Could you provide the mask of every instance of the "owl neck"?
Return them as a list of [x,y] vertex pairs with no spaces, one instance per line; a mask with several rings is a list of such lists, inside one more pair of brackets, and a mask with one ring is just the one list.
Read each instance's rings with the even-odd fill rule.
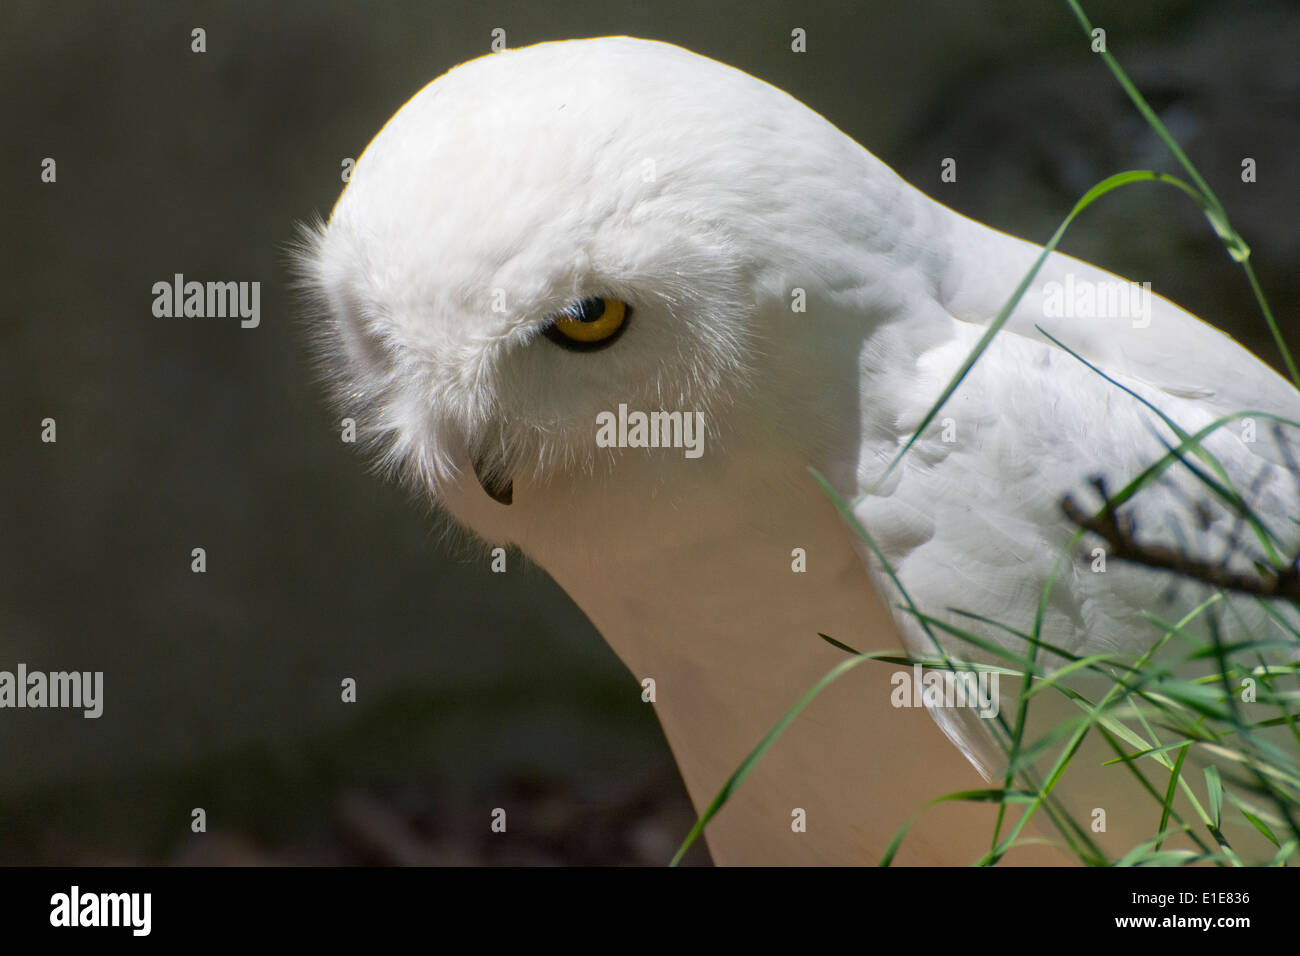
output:
[[[635,506],[585,522],[574,515],[566,538],[527,549],[578,603],[630,670],[628,693],[650,696],[698,812],[703,810],[761,739],[812,685],[847,656],[817,636],[822,632],[861,650],[900,649],[893,624],[834,506],[803,467],[779,467],[768,448],[765,457],[736,448],[690,481],[641,485],[625,462],[619,469],[620,489]],[[891,703],[893,665],[867,661],[828,689],[795,720],[705,832],[716,861],[726,863],[874,863],[899,827],[927,801],[941,794],[981,786],[980,777],[952,748],[923,709],[897,710]],[[967,864],[980,856],[988,830],[982,809],[954,805],[925,818],[910,837],[900,861]]]

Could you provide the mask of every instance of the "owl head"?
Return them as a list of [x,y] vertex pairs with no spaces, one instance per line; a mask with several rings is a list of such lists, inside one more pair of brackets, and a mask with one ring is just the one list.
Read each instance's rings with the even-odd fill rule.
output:
[[[353,418],[383,465],[425,489],[464,522],[493,538],[508,538],[537,491],[619,469],[625,453],[596,443],[598,417],[620,407],[700,413],[718,449],[744,429],[738,408],[763,425],[764,441],[778,441],[786,421],[791,442],[817,431],[796,408],[808,398],[770,383],[806,367],[815,343],[806,312],[791,311],[792,294],[830,303],[846,234],[862,235],[861,208],[824,186],[864,152],[796,100],[751,76],[671,45],[625,38],[557,42],[492,54],[462,65],[425,87],[390,119],[359,159],[327,224],[308,231],[301,270],[315,307],[312,327],[340,415]],[[689,466],[678,455],[662,454],[653,466],[660,481]]]

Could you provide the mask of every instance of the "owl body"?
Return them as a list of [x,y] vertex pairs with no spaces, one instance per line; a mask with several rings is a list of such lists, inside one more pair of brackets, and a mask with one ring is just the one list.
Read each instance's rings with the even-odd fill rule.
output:
[[[463,65],[426,87],[393,117],[362,156],[328,224],[312,239],[305,270],[320,309],[321,352],[340,407],[359,421],[382,463],[421,488],[485,542],[515,544],[546,569],[588,615],[636,678],[656,680],[656,709],[696,806],[703,810],[754,745],[842,654],[818,634],[855,646],[998,663],[997,656],[923,623],[916,610],[1021,654],[1046,586],[1042,638],[1065,654],[1138,656],[1160,636],[1144,613],[1156,609],[1175,620],[1209,593],[1156,571],[1068,557],[1075,528],[1060,510],[1065,494],[1088,502],[1094,475],[1116,490],[1178,441],[1153,405],[1188,432],[1247,408],[1300,420],[1300,395],[1251,354],[1170,302],[1078,260],[1054,253],[975,367],[897,465],[892,464],[1041,250],[964,218],[921,194],[818,114],[756,78],[666,44],[611,37],[510,50]],[[908,816],[940,793],[986,786],[1006,754],[988,720],[967,709],[897,707],[896,667],[868,664],[833,686],[797,719],[707,830],[719,862],[873,862]],[[1292,555],[1300,541],[1292,515],[1300,494],[1286,441],[1264,426],[1251,435],[1226,427],[1205,441]],[[1154,543],[1211,551],[1239,532],[1228,509],[1212,503],[1192,522],[1188,503],[1207,497],[1193,474],[1173,471],[1131,503],[1129,515]],[[916,824],[900,860],[969,863],[988,849],[988,808],[948,804]],[[706,436],[698,457],[672,447],[608,447],[595,441],[601,417],[621,409],[698,416]],[[562,324],[604,314],[593,302],[626,308],[608,342],[565,342]],[[1259,606],[1240,600],[1235,628],[1272,627]],[[822,474],[875,544],[854,530],[811,472]],[[1018,686],[1002,686],[1000,709],[1013,712]],[[1053,859],[1030,847],[1020,862]],[[1249,547],[1228,559],[1249,569]],[[930,716],[970,762],[947,747]]]

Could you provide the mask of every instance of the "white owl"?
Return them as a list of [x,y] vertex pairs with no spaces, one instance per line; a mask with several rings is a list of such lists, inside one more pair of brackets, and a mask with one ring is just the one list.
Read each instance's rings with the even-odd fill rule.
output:
[[[915,189],[815,112],[754,77],[665,43],[613,38],[551,43],[493,54],[458,67],[424,88],[389,121],[361,157],[327,224],[311,240],[305,270],[321,311],[317,324],[339,406],[359,421],[383,460],[486,542],[516,544],[571,594],[638,680],[655,680],[655,707],[695,804],[701,810],[764,734],[844,653],[817,637],[820,632],[864,651],[895,647],[931,657],[937,649],[877,559],[808,470],[822,473],[882,551],[916,609],[1024,654],[1024,641],[991,621],[1029,632],[1046,582],[1076,529],[1060,511],[1063,495],[1097,506],[1087,480],[1102,474],[1116,490],[1177,442],[1142,398],[1190,432],[1245,408],[1300,419],[1298,392],[1229,338],[1158,296],[1131,300],[1123,314],[1070,314],[1076,289],[1131,289],[1111,275],[1065,255],[1052,255],[1000,334],[899,465],[879,480],[1042,250],[956,214]],[[1006,755],[987,719],[968,707],[929,712],[961,751],[935,752],[935,726],[922,710],[894,706],[896,665],[869,663],[830,688],[799,716],[706,831],[718,862],[874,862],[906,817],[940,794],[999,778]],[[1099,574],[1086,550],[1064,568],[1043,611],[1042,640],[1065,653],[1140,655],[1161,633],[1143,612],[1177,620],[1210,591],[1118,560]],[[1261,422],[1256,441],[1225,427],[1206,442],[1290,555],[1300,541],[1288,448]],[[1146,539],[1195,551],[1221,541],[1234,516],[1217,504],[1189,517],[1205,486],[1176,467],[1129,506]],[[970,863],[989,848],[991,808],[957,803],[924,814],[904,843],[900,861]],[[1075,801],[1086,810],[1125,772],[1089,762]],[[1223,623],[1239,636],[1267,625],[1263,604],[1239,600]],[[931,628],[951,657],[1000,664],[998,657]],[[1001,710],[1014,711],[1019,681],[1002,681]],[[1133,832],[1154,834],[1156,813],[1148,810]],[[1062,698],[1051,719],[1079,712]]]

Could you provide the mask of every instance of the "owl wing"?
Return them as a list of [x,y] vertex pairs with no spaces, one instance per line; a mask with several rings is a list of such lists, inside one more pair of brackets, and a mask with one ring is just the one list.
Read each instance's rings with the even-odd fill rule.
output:
[[[1077,530],[1061,512],[1066,494],[1093,511],[1101,504],[1088,480],[1101,475],[1112,492],[1120,489],[1179,440],[1144,400],[1191,433],[1228,414],[1254,409],[1300,421],[1300,393],[1226,335],[1158,296],[1128,316],[1060,315],[1058,291],[1125,282],[1077,259],[1055,253],[973,370],[882,484],[877,482],[1042,250],[952,214],[937,240],[948,252],[943,273],[933,276],[934,297],[901,321],[883,324],[862,353],[860,402],[866,410],[854,512],[896,574],[905,598],[869,547],[858,543],[877,588],[891,605],[906,604],[1021,655],[1027,643],[1010,631],[957,613],[961,610],[1023,633],[1031,632],[1044,588]],[[1136,658],[1162,633],[1143,616],[1150,611],[1176,621],[1211,593],[1207,587],[1176,581],[1168,573],[1121,562],[1100,565],[1090,552],[1100,541],[1090,537],[1080,553],[1070,556],[1050,592],[1041,629],[1042,640],[1075,655],[1110,653]],[[1176,464],[1125,508],[1144,543],[1160,544],[1249,572],[1263,553],[1249,530],[1184,466]],[[1282,554],[1294,556],[1300,546],[1300,491],[1294,462],[1300,459],[1300,431],[1275,429],[1264,420],[1234,422],[1204,442],[1280,544]],[[987,777],[1004,765],[1004,752],[990,724],[968,708],[931,710],[942,729]],[[911,654],[935,656],[935,639],[952,658],[1006,664],[995,656],[898,609],[898,624]],[[1255,601],[1240,598],[1223,620],[1238,631],[1277,628]],[[1004,715],[1015,693],[1003,682]],[[1036,329],[1045,329],[1077,357]]]

